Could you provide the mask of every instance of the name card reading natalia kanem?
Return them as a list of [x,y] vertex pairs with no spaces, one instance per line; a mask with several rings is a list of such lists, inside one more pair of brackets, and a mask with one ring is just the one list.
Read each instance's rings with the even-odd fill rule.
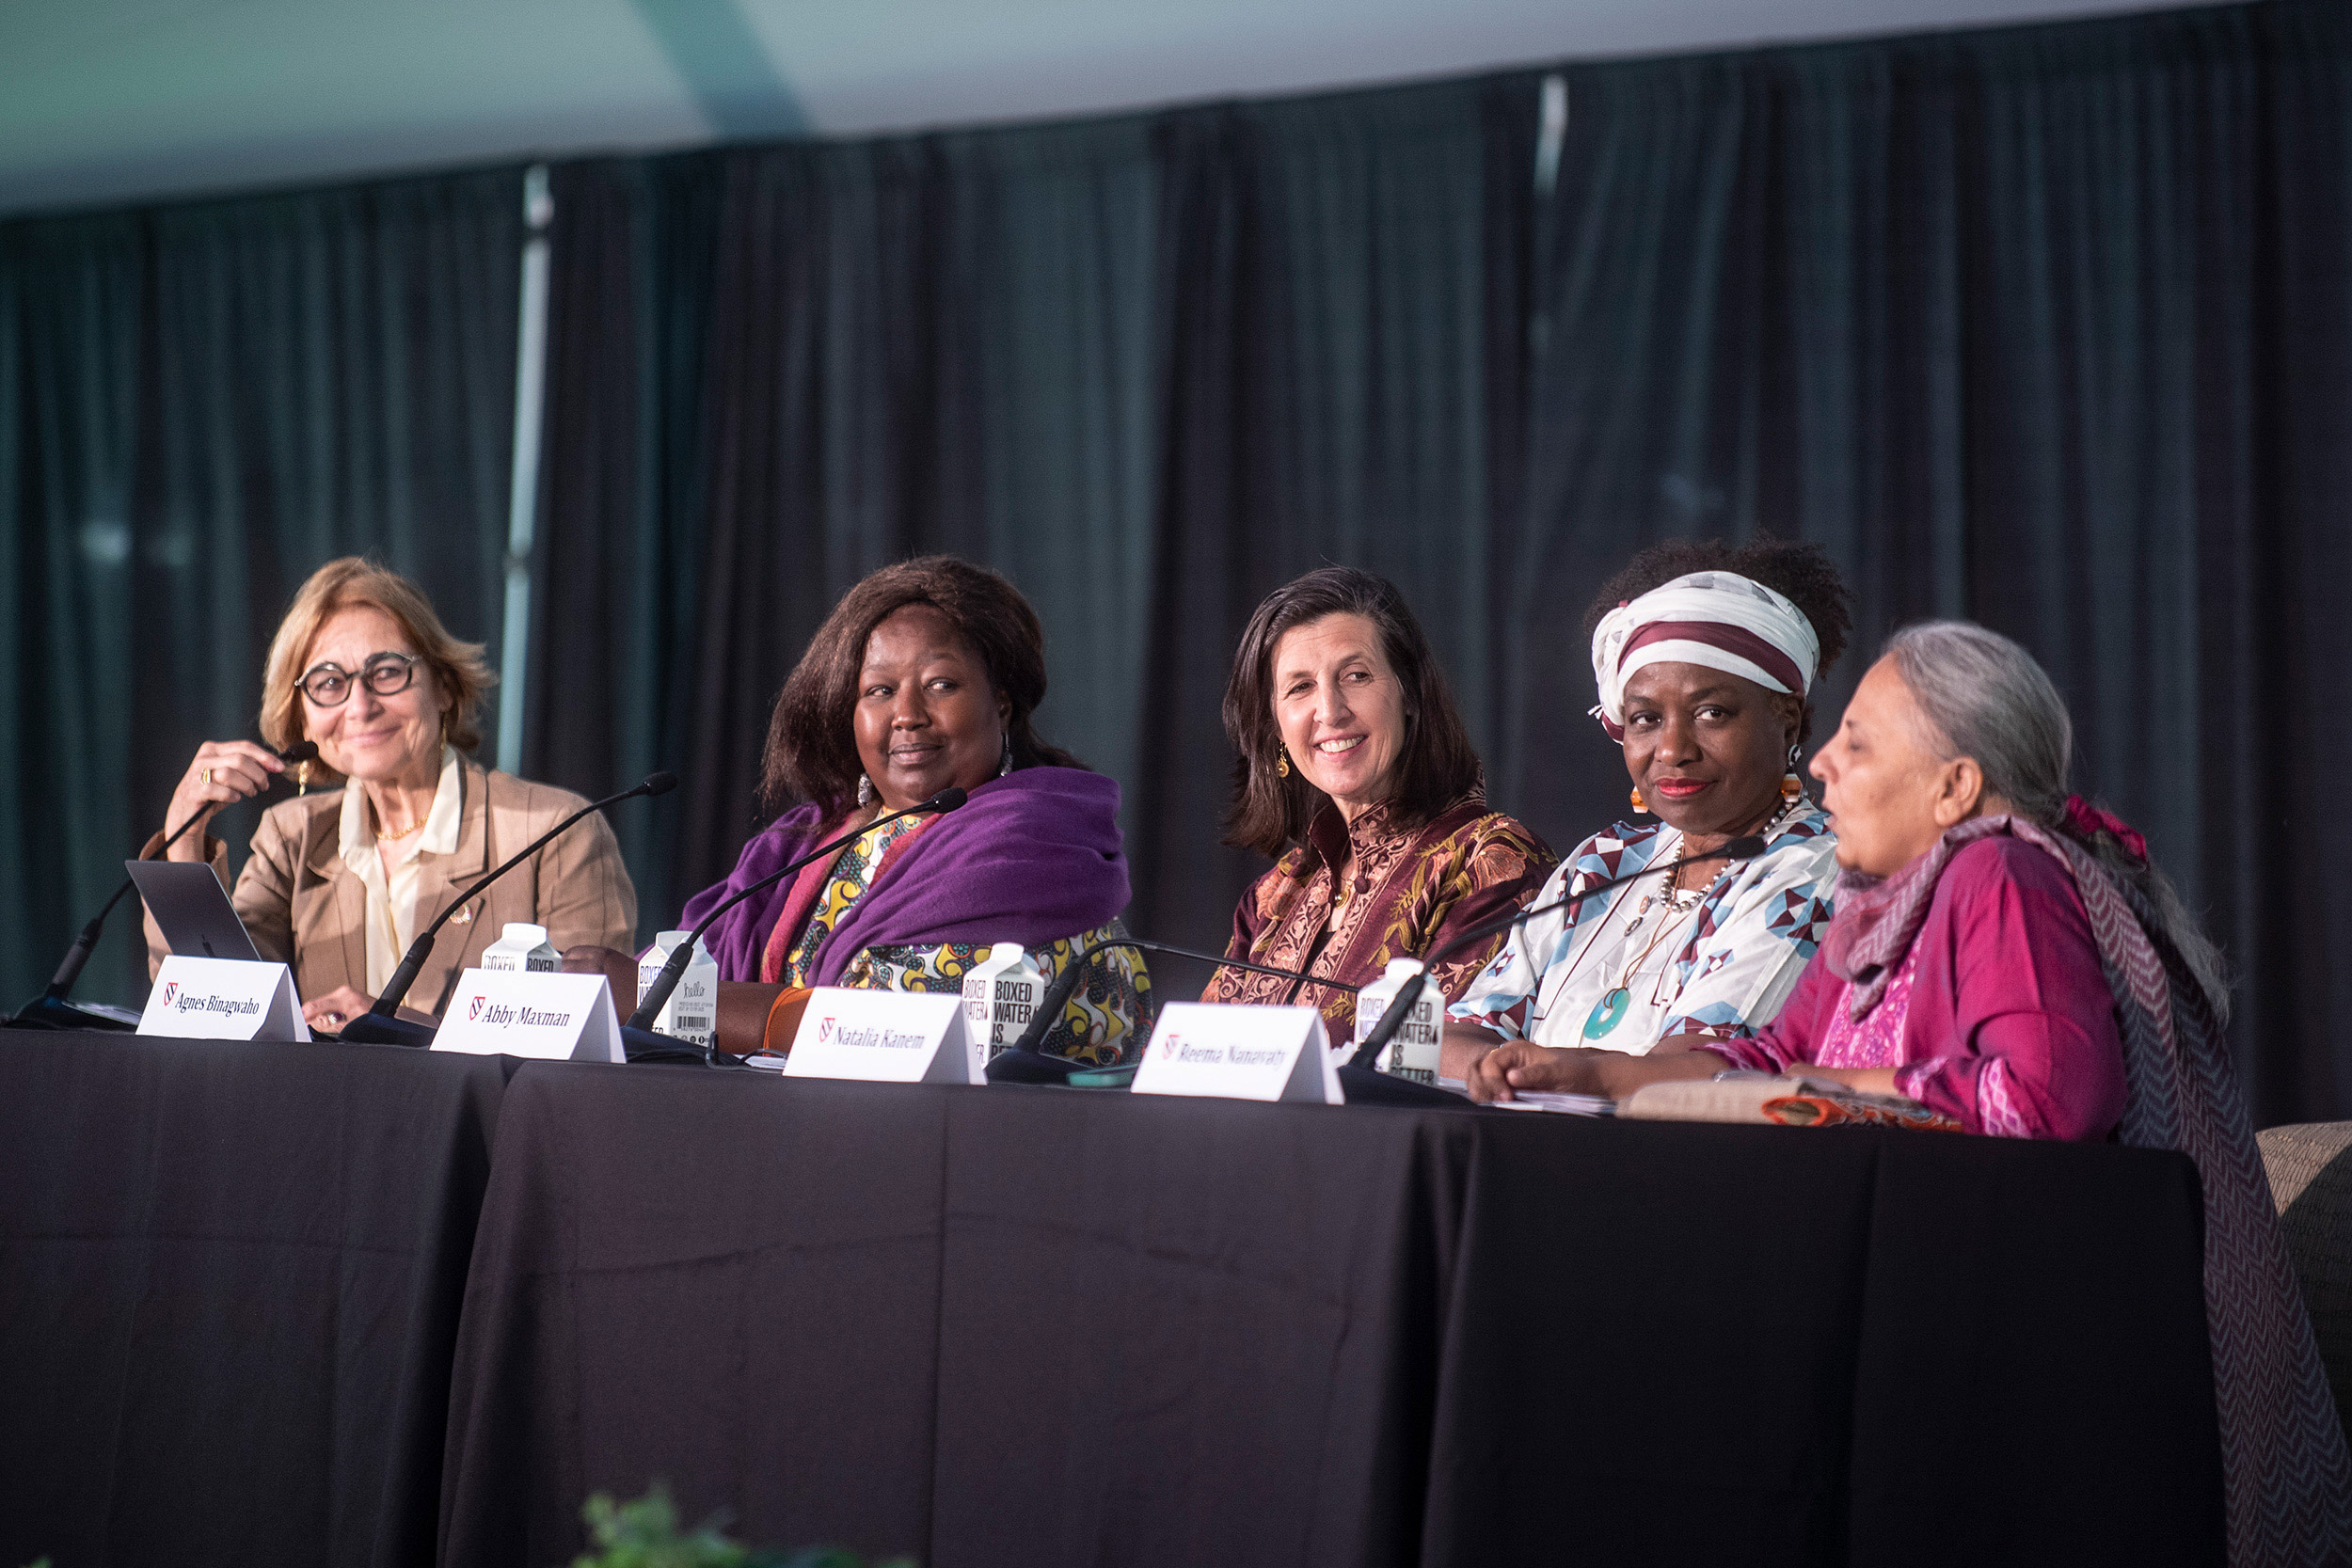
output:
[[985,1082],[977,1053],[967,1042],[963,998],[958,993],[934,994],[818,987],[807,1001],[784,1071],[788,1076],[886,1082],[969,1084]]
[[433,1041],[433,1049],[481,1054],[501,1054],[532,1059],[618,1063],[626,1060],[609,984],[602,974],[469,969],[462,974]]
[[164,958],[135,1032],[146,1036],[246,1040],[310,1041],[312,1037],[303,1019],[287,967],[282,963],[176,956]]
[[1338,1104],[1344,1101],[1319,1010],[1311,1007],[1169,1003],[1161,1009],[1158,1023],[1131,1085],[1132,1092]]

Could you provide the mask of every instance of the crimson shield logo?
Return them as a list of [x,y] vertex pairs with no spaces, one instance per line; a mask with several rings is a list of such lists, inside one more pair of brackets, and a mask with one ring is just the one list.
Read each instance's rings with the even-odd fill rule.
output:
[[1162,1048],[1164,1059],[1174,1060],[1181,1043],[1181,1037],[1171,1031],[1166,1036]]
[[819,1018],[818,1025],[818,1040],[820,1044],[830,1042],[835,1030],[836,1020],[830,1015]]
[[163,1005],[168,1008],[173,1003],[180,989],[178,982],[169,982],[165,985],[163,995]]
[[469,1022],[478,1021],[484,1007],[485,999],[483,995],[477,994],[471,998],[469,1010]]

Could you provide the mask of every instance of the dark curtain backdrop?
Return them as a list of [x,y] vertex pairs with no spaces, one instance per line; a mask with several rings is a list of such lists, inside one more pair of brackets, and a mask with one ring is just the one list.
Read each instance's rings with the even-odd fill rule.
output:
[[[1862,627],[1823,693],[1818,740],[1885,631],[1925,614],[1972,615],[2027,641],[2068,692],[2080,730],[2078,782],[2140,822],[2238,965],[2240,1047],[2265,1122],[2352,1108],[2352,1063],[2331,1025],[2352,1008],[2352,893],[2331,877],[2330,780],[2344,775],[2328,634],[2352,434],[2352,31],[2336,5],[2239,6],[2047,26],[1565,68],[1565,137],[1545,142],[1542,71],[1074,122],[559,166],[526,771],[591,793],[675,767],[688,787],[620,819],[650,932],[724,866],[765,813],[755,788],[769,705],[817,623],[857,575],[914,550],[954,549],[1007,570],[1050,627],[1046,732],[1123,783],[1138,931],[1214,945],[1252,863],[1215,846],[1230,768],[1216,706],[1238,626],[1263,593],[1323,560],[1366,564],[1404,584],[1453,673],[1497,801],[1563,847],[1622,814],[1623,769],[1595,727],[1580,615],[1601,578],[1654,538],[1776,531],[1823,542],[1852,578]],[[18,879],[0,924],[23,991],[152,815],[197,736],[249,726],[261,640],[291,583],[331,550],[371,544],[422,575],[461,633],[492,637],[513,364],[515,181],[505,174],[0,227],[0,513],[20,610],[6,636],[0,826]]]
[[1859,636],[1828,691],[1817,742],[1883,635],[1911,619],[1963,614],[2021,639],[2058,681],[2076,721],[2076,784],[2139,823],[2238,971],[2236,1037],[2264,1122],[2352,1111],[2352,1059],[2334,1022],[2352,1003],[2352,903],[2325,867],[2342,838],[2329,808],[2348,758],[2328,696],[2347,665],[2328,637],[2352,543],[2344,507],[2352,467],[2352,37],[2342,7],[2247,6],[2038,28],[1569,69],[1570,130],[1536,259],[1524,571],[1510,600],[1509,720],[1499,769],[1555,839],[1623,798],[1622,768],[1573,712],[1586,701],[1573,615],[1629,548],[1661,536],[1778,531],[1826,544],[1857,591]]
[[[201,740],[255,736],[262,657],[281,612],[305,576],[334,555],[369,551],[422,583],[454,634],[498,647],[513,419],[521,193],[518,174],[501,171],[78,217],[0,223],[0,556],[10,574],[10,616],[0,640],[0,1006],[11,1009],[43,984],[72,933],[116,885]],[[135,904],[119,911],[82,987],[92,997],[136,1003],[147,984]],[[215,819],[237,862],[258,809],[248,804]]]

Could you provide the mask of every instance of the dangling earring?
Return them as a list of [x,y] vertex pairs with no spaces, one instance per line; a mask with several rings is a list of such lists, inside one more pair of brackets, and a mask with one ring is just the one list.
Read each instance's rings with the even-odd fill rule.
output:
[[306,759],[296,764],[295,776],[298,796],[306,795],[310,777],[310,761]]
[[874,789],[869,776],[862,770],[858,779],[857,802],[861,808],[870,804],[874,797]]
[[1788,765],[1789,769],[1781,784],[1780,792],[1785,801],[1793,801],[1804,795],[1804,787],[1803,779],[1796,770],[1800,752],[1800,745],[1792,744],[1789,750]]
[[1002,758],[998,777],[1004,777],[1013,769],[1013,753],[1008,730],[1004,736]]
[[1290,774],[1291,770],[1286,745],[1278,748],[1278,762],[1276,770],[1279,778],[1287,778]]
[[1639,789],[1635,787],[1630,793],[1630,801],[1633,811],[1639,814],[1647,814],[1648,808]]

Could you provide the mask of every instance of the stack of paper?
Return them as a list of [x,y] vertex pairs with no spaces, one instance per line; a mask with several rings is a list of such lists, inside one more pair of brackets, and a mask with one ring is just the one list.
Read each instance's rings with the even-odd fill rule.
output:
[[1617,1104],[1610,1097],[1525,1090],[1516,1090],[1513,1101],[1496,1102],[1503,1108],[1553,1112],[1572,1115],[1597,1117],[1614,1116]]

